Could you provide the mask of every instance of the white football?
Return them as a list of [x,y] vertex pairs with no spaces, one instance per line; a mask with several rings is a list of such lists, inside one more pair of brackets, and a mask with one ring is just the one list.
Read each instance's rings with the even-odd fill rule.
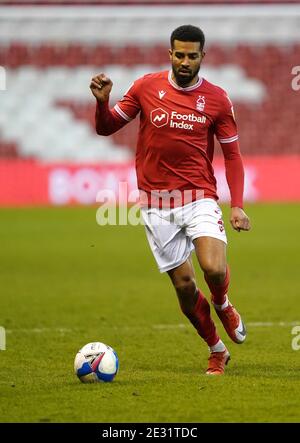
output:
[[74,367],[75,373],[83,383],[104,382],[112,382],[117,373],[119,368],[119,360],[117,355],[113,348],[101,342],[93,342],[87,344],[81,348],[75,356]]

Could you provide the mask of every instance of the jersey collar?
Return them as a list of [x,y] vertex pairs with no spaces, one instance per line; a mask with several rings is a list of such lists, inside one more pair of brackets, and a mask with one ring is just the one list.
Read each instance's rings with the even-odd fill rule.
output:
[[202,76],[201,78],[200,76],[196,84],[191,86],[187,87],[184,88],[179,86],[173,81],[172,76],[172,71],[171,69],[168,73],[168,80],[171,85],[176,89],[182,91],[191,91],[196,89],[202,84],[203,80]]

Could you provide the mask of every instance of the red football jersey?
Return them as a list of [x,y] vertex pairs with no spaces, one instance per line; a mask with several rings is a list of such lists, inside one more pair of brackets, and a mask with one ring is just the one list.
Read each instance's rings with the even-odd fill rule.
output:
[[[227,179],[232,176],[230,190],[235,195],[233,204],[242,207],[243,181],[243,174],[242,165],[237,140],[237,129],[231,101],[224,90],[202,78],[193,86],[182,88],[173,81],[171,70],[146,75],[134,82],[124,96],[114,107],[110,113],[117,126],[110,131],[105,132],[105,136],[136,117],[140,112],[140,124],[136,155],[136,168],[138,185],[139,189],[149,193],[156,190],[180,191],[189,190],[202,190],[204,197],[218,198],[216,191],[216,183],[212,163],[214,151],[214,134],[221,144],[226,161],[238,157],[238,161],[227,175]],[[226,156],[227,145],[229,150]]]

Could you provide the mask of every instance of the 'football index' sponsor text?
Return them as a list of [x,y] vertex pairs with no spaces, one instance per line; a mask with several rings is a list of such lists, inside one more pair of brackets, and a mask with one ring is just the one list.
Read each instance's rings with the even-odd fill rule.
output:
[[189,122],[200,123],[204,124],[206,121],[206,117],[204,116],[196,116],[194,113],[190,114],[180,114],[175,111],[172,111],[170,123],[170,127],[175,128],[179,128],[183,129],[192,130],[194,129],[194,124],[192,124],[184,123],[187,121]]

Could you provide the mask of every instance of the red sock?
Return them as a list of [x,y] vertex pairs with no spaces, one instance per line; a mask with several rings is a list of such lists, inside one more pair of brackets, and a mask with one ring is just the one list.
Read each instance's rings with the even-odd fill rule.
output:
[[217,334],[215,325],[210,315],[210,308],[209,304],[204,296],[198,288],[198,299],[193,312],[191,313],[185,314],[197,331],[200,336],[205,340],[209,347],[215,345],[220,339]]
[[210,281],[208,276],[204,273],[204,276],[212,295],[212,302],[218,305],[222,305],[226,301],[226,297],[225,297],[228,291],[229,284],[230,278],[229,266],[227,265],[225,278],[222,284],[220,285],[216,285]]

